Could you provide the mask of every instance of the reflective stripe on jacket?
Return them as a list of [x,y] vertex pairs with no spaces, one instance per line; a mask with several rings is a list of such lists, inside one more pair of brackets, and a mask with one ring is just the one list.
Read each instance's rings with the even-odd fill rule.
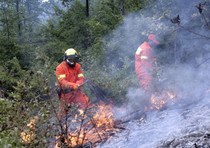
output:
[[152,49],[147,42],[145,42],[139,46],[136,52],[135,57],[135,69],[137,77],[140,79],[140,86],[146,88],[148,88],[150,84],[152,77],[152,70],[154,69],[153,64],[152,64],[154,60],[154,56],[152,50]]
[[56,67],[56,73],[57,83],[59,87],[63,89],[61,96],[59,99],[60,104],[59,106],[59,110],[58,114],[59,118],[65,115],[66,115],[66,107],[70,107],[73,102],[82,108],[86,108],[90,106],[91,102],[88,98],[83,92],[81,88],[74,90],[74,86],[76,85],[80,85],[85,82],[85,78],[84,77],[83,72],[81,69],[81,65],[77,63],[76,63],[75,67],[71,67],[67,64],[66,60]]
[[61,64],[56,67],[56,78],[58,86],[63,89],[74,89],[74,88],[75,85],[79,85],[83,83],[84,81],[85,83],[85,77],[84,79],[83,71],[81,69],[81,65],[78,63],[76,63],[75,67],[72,67],[68,66],[67,62],[65,61],[64,60]]

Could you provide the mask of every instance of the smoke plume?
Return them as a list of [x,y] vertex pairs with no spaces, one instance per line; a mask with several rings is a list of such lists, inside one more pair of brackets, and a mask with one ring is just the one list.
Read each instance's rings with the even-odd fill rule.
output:
[[[190,134],[197,129],[197,132],[205,131],[210,122],[208,113],[210,104],[209,100],[210,78],[209,71],[210,73],[210,48],[208,36],[210,31],[202,15],[195,6],[198,2],[204,3],[204,1],[194,0],[196,1],[186,0],[185,1],[179,0],[170,1],[164,0],[153,3],[139,12],[128,14],[124,17],[124,20],[120,26],[111,34],[105,37],[105,41],[110,42],[107,45],[107,55],[114,53],[111,49],[116,49],[114,59],[110,59],[110,65],[119,66],[116,64],[118,59],[122,59],[128,57],[133,71],[129,73],[135,74],[134,64],[135,57],[135,53],[139,45],[140,45],[146,40],[148,35],[152,33],[157,35],[161,44],[154,51],[155,56],[159,59],[159,66],[164,66],[161,75],[162,79],[167,79],[167,84],[174,89],[177,95],[177,99],[173,105],[160,112],[155,111],[147,113],[146,123],[136,122],[134,121],[129,123],[130,131],[125,131],[116,137],[109,141],[102,147],[110,147],[112,146],[119,147],[123,145],[123,147],[156,147],[162,143],[162,140],[172,140],[178,137],[182,137],[186,133]],[[131,112],[139,109],[143,110],[148,101],[146,99],[143,92],[135,93],[138,88],[132,87],[133,88],[128,88],[126,97],[127,97],[129,101],[124,107],[126,111],[119,113],[118,116],[123,116]],[[206,16],[209,16],[210,1],[208,0],[202,13]],[[178,16],[180,17],[180,25],[171,23],[171,19]]]

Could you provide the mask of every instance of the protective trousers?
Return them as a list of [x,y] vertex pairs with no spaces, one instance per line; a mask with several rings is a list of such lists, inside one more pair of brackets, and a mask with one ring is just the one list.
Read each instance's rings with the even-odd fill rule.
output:
[[60,105],[59,106],[59,110],[58,114],[59,118],[67,115],[68,113],[68,111],[71,107],[73,102],[74,103],[80,108],[85,109],[89,107],[90,107],[90,103],[91,103],[86,95],[79,89],[80,90],[78,90],[64,94],[62,93],[61,97],[59,101]]

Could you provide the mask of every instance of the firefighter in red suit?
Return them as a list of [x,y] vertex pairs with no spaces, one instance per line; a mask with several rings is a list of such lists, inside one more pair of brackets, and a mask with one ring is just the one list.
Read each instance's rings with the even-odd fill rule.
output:
[[78,55],[77,51],[72,48],[69,49],[65,51],[64,61],[56,67],[56,72],[57,84],[59,87],[61,91],[59,102],[60,102],[59,111],[58,115],[60,116],[58,117],[64,116],[69,107],[70,108],[72,103],[74,103],[78,105],[82,108],[88,108],[90,104],[90,100],[88,98],[78,86],[85,82],[85,80],[81,66],[78,62],[77,64]]
[[136,74],[139,79],[140,90],[142,87],[145,92],[151,91],[152,87],[151,83],[152,79],[152,73],[154,69],[153,63],[155,60],[152,49],[153,48],[160,43],[156,40],[156,36],[152,34],[151,33],[148,37],[148,41],[141,44],[138,48],[135,55],[135,68]]

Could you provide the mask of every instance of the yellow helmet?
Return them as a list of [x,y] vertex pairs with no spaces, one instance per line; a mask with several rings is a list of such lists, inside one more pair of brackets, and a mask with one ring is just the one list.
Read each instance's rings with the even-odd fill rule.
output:
[[70,48],[65,51],[64,60],[65,60],[69,58],[77,58],[78,59],[79,58],[78,54],[76,50],[72,48]]
[[64,56],[64,60],[66,60],[66,61],[70,67],[74,67],[75,66],[77,61],[79,58],[78,54],[76,50],[72,48],[68,49],[67,49]]

